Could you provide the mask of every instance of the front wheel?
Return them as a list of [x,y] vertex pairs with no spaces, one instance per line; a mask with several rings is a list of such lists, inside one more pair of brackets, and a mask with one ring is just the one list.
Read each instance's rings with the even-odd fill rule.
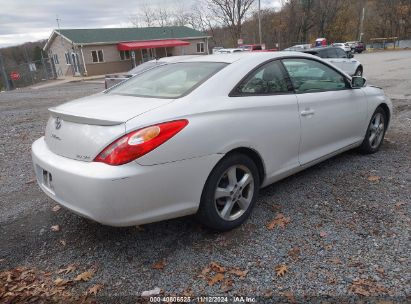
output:
[[364,139],[360,147],[360,151],[365,154],[371,154],[377,152],[381,146],[383,141],[386,130],[387,123],[387,119],[385,111],[379,106],[374,113],[368,126],[366,134]]
[[243,223],[249,216],[255,203],[259,191],[260,181],[257,166],[250,158],[242,154],[231,154],[223,158],[215,167],[210,174],[207,180],[203,191],[199,209],[197,213],[198,219],[205,225],[215,230],[224,231],[230,230],[237,227]]

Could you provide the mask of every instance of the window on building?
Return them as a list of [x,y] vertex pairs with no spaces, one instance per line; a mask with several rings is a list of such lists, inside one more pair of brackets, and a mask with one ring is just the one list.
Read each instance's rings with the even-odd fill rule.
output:
[[130,51],[128,50],[124,50],[126,51],[119,51],[120,53],[120,59],[123,60],[129,60],[130,58]]
[[104,62],[103,51],[101,50],[95,50],[91,51],[92,58],[92,62],[95,63]]
[[65,52],[65,57],[66,63],[67,65],[71,65],[70,56],[71,55],[67,52],[66,54]]
[[55,64],[59,64],[58,55],[56,54],[51,55],[53,56],[54,65]]
[[200,42],[198,43],[197,44],[197,53],[204,53],[205,51],[205,46],[204,42]]

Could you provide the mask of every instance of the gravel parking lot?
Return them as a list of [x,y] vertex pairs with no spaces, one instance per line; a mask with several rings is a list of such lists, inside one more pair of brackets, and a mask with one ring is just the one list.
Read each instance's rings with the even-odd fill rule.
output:
[[[57,210],[56,204],[40,191],[34,180],[30,154],[30,144],[44,133],[48,107],[102,90],[103,85],[98,83],[77,82],[40,89],[28,88],[0,94],[0,302],[8,296],[5,291],[13,280],[22,283],[24,275],[30,277],[31,282],[44,283],[43,289],[58,298],[89,300],[95,298],[99,302],[137,302],[136,297],[145,291],[161,288],[161,295],[198,296],[228,296],[229,301],[233,295],[256,297],[260,300],[298,302],[326,300],[331,302],[354,301],[361,298],[372,301],[410,302],[411,284],[410,262],[411,140],[411,51],[398,51],[355,55],[363,63],[368,83],[383,87],[393,101],[395,113],[384,144],[380,152],[373,155],[363,156],[351,150],[262,190],[251,218],[241,228],[222,234],[213,233],[198,224],[190,217],[150,224],[140,227],[118,228],[103,226],[80,217],[64,209]],[[283,277],[276,274],[281,268],[285,271]],[[267,226],[271,221],[273,228]]]

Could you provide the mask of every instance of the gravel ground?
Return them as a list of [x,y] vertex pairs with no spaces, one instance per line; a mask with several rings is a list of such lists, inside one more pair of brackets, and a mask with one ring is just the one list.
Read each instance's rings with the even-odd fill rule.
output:
[[[0,182],[0,272],[21,266],[46,272],[54,279],[58,277],[72,279],[81,272],[93,268],[93,275],[89,281],[75,283],[73,292],[80,295],[96,284],[103,284],[97,296],[97,302],[136,302],[135,297],[145,291],[160,287],[164,295],[187,295],[228,296],[231,302],[233,295],[260,297],[255,300],[302,302],[311,301],[348,302],[357,300],[403,302],[410,301],[410,256],[411,146],[411,51],[403,51],[356,55],[365,66],[365,75],[370,83],[382,86],[393,100],[395,115],[380,152],[373,155],[363,156],[354,151],[349,151],[266,188],[262,190],[250,220],[240,228],[230,232],[219,234],[208,231],[189,217],[150,224],[142,227],[116,228],[104,226],[82,218],[64,209],[53,211],[55,203],[44,195],[35,184],[30,155],[30,144],[43,134],[47,116],[47,108],[71,99],[100,91],[103,85],[96,83],[71,83],[37,90],[28,88],[0,94],[0,157],[1,161]],[[76,270],[65,274],[56,274],[57,269],[75,263]],[[277,276],[275,268],[285,264],[288,270],[283,276]],[[278,223],[285,226],[269,230],[266,225],[276,218]],[[52,231],[52,225],[59,225],[61,231]]]

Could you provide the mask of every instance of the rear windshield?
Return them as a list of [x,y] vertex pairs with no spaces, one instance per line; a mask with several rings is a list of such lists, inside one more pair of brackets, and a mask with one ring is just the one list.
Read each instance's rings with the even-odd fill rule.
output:
[[161,98],[178,98],[188,93],[207,79],[227,65],[226,63],[212,62],[184,62],[164,65],[151,69],[128,80],[108,92],[108,94],[124,95]]
[[150,69],[156,66],[158,66],[166,64],[166,63],[159,61],[151,61],[140,64],[128,72],[133,75],[136,74],[138,74],[145,71]]

